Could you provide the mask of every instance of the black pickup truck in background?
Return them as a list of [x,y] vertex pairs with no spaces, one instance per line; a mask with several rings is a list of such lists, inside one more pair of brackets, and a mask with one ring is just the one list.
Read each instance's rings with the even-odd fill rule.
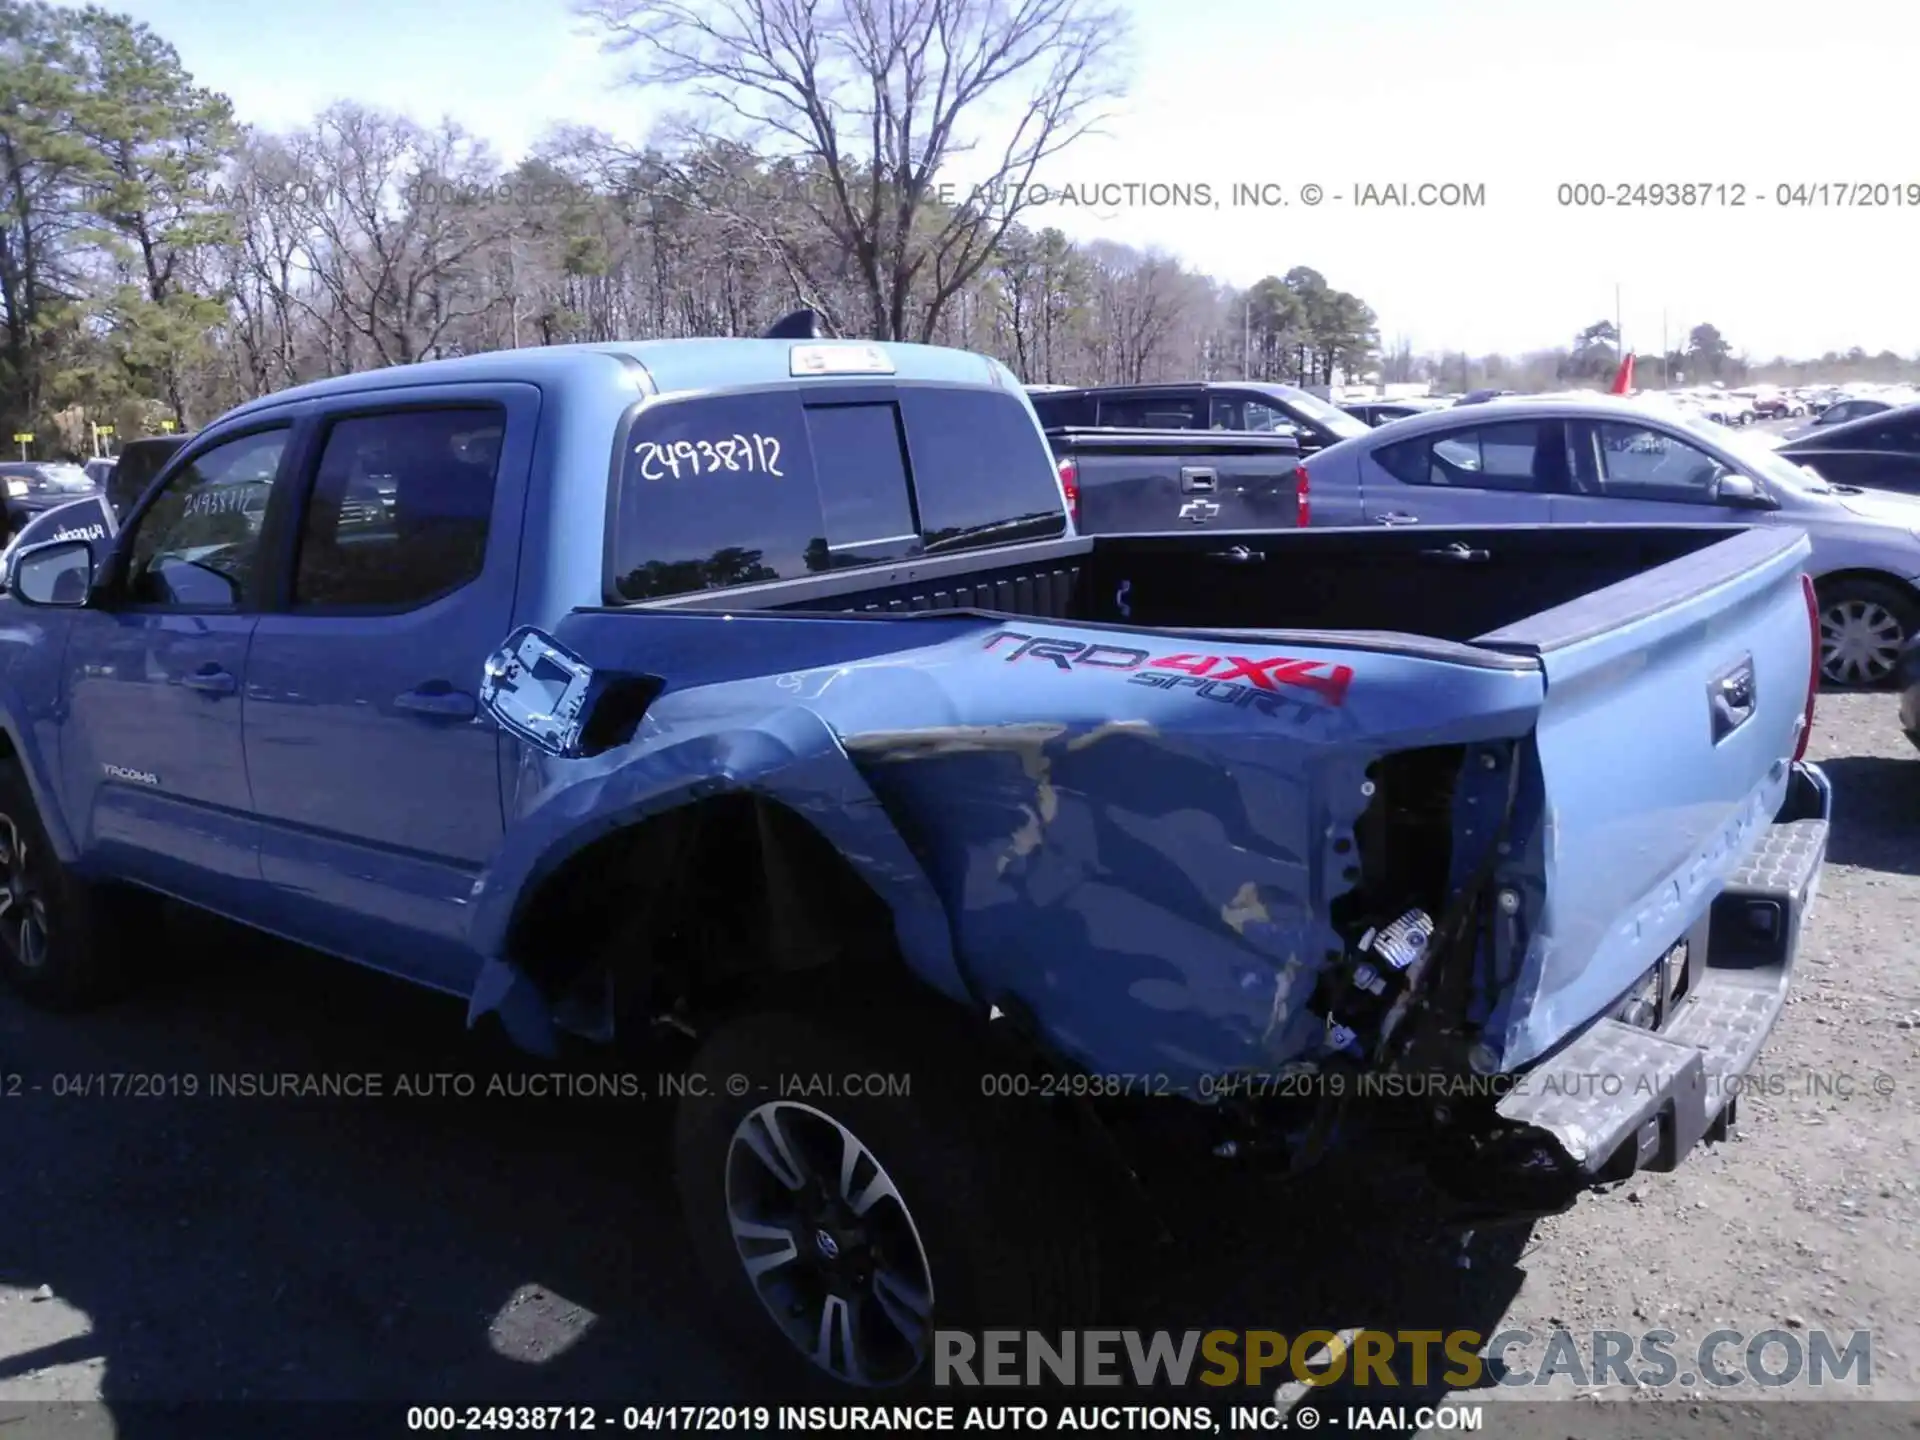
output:
[[1309,456],[1340,441],[1369,433],[1369,425],[1308,391],[1292,386],[1245,381],[1219,381],[1170,384],[1116,385],[1077,388],[1029,387],[1028,394],[1045,429],[1083,427],[1247,433],[1291,435],[1298,443],[1300,455]]
[[1308,480],[1297,441],[1289,435],[1089,428],[1049,429],[1046,433],[1078,531],[1084,534],[1150,533],[1198,527],[1231,530],[1291,528],[1309,524]]

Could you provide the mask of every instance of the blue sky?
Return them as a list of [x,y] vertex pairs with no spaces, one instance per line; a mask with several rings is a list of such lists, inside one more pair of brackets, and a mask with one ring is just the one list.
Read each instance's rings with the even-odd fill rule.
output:
[[[1911,96],[1920,65],[1920,7],[1887,0],[1746,0],[1397,0],[1308,5],[1256,0],[1135,0],[1133,86],[1106,135],[1089,140],[1038,177],[1048,187],[1152,181],[1210,185],[1220,208],[1129,206],[1045,212],[1065,230],[1162,248],[1234,284],[1306,263],[1370,301],[1388,338],[1405,334],[1419,349],[1518,350],[1557,343],[1622,302],[1628,345],[1648,352],[1702,319],[1757,356],[1851,347],[1920,352],[1920,207],[1782,209],[1776,187],[1846,181],[1920,185]],[[558,0],[336,0],[314,5],[241,4],[238,0],[121,0],[118,5],[170,39],[199,80],[229,94],[243,120],[271,128],[297,124],[333,99],[350,98],[431,120],[450,114],[512,160],[554,123],[586,123],[641,142],[667,99],[616,86],[617,71]],[[1713,182],[1746,187],[1746,207],[1676,210],[1563,208],[1560,183]],[[1486,203],[1475,209],[1357,209],[1350,200],[1357,184],[1482,184]],[[1234,182],[1323,187],[1322,204],[1275,211],[1226,203]]]

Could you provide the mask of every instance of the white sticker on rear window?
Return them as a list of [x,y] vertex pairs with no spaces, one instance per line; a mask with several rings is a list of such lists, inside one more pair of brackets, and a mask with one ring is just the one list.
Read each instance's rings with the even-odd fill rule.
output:
[[779,466],[782,444],[777,437],[755,433],[750,435],[736,434],[711,440],[670,442],[642,442],[634,448],[640,459],[640,475],[647,480],[659,480],[687,475],[696,476],[724,471],[764,473],[777,478],[784,478]]

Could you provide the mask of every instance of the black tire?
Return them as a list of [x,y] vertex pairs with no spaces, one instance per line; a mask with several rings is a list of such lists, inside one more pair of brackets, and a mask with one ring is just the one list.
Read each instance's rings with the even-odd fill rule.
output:
[[67,870],[53,850],[25,776],[16,760],[0,760],[0,903],[0,977],[16,994],[39,1008],[60,1011],[85,1009],[112,1000],[126,989],[129,973],[126,961],[132,928],[156,912],[143,896],[87,884]]
[[1849,579],[1817,587],[1822,647],[1821,672],[1822,682],[1842,689],[1867,690],[1882,688],[1894,678],[1900,653],[1920,622],[1920,606],[1911,593],[1895,583],[1863,579]]
[[[676,1182],[694,1250],[712,1286],[720,1317],[751,1355],[781,1354],[790,1376],[834,1381],[848,1394],[856,1383],[810,1357],[798,1336],[819,1333],[830,1290],[857,1297],[860,1333],[868,1343],[865,1393],[923,1389],[930,1384],[933,1329],[1021,1328],[1052,1332],[1088,1324],[1097,1304],[1097,1245],[1079,1172],[1063,1162],[1064,1145],[1026,1101],[982,1097],[983,1051],[929,1038],[940,1033],[928,1025],[901,1029],[899,1015],[863,1015],[859,1024],[764,1012],[726,1022],[703,1043],[690,1068],[709,1093],[681,1099],[675,1126]],[[781,1219],[789,1239],[746,1243],[793,1255],[770,1271],[769,1290],[821,1301],[803,1314],[796,1299],[780,1322],[749,1279],[731,1216],[781,1213],[789,1195],[735,1138],[745,1126],[766,1147],[765,1113],[771,1108],[792,1153],[816,1157],[803,1166],[832,1188],[864,1193],[885,1172],[900,1203],[883,1196],[854,1231],[845,1227],[846,1209],[822,1225],[798,1209]],[[879,1270],[911,1278],[917,1252],[932,1295],[920,1358],[887,1316],[901,1310],[898,1285],[883,1297]],[[908,1094],[782,1095],[783,1078],[852,1075],[903,1076]],[[829,1157],[839,1140],[833,1124],[851,1132],[866,1150],[851,1187],[839,1187]],[[838,1345],[831,1358],[849,1371]],[[880,1257],[863,1274],[862,1256]],[[820,1243],[823,1231],[846,1242]]]

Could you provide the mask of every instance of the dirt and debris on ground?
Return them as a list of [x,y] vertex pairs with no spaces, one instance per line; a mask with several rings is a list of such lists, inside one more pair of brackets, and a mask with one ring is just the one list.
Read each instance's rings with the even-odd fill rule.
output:
[[[209,957],[111,1011],[76,1018],[38,1016],[0,997],[0,1401],[103,1398],[116,1404],[205,1398],[654,1404],[754,1394],[761,1368],[715,1341],[666,1179],[665,1107],[619,1093],[561,1103],[460,1096],[473,1077],[530,1067],[464,1031],[459,1005],[342,964],[211,929]],[[1920,756],[1896,728],[1891,695],[1823,696],[1813,756],[1826,764],[1838,794],[1831,855],[1790,1000],[1728,1142],[1697,1152],[1678,1173],[1641,1176],[1519,1236],[1489,1237],[1468,1266],[1421,1227],[1417,1194],[1358,1194],[1339,1182],[1257,1204],[1224,1184],[1204,1242],[1119,1256],[1115,1322],[1147,1328],[1672,1330],[1683,1354],[1713,1331],[1873,1332],[1873,1395],[1920,1399],[1920,1068]],[[267,1098],[277,1080],[314,1074],[382,1076],[383,1098]],[[1545,1394],[1572,1395],[1580,1386],[1561,1376]],[[214,1076],[230,1076],[232,1094],[209,1095]],[[1698,1393],[1678,1383],[1643,1393]]]

